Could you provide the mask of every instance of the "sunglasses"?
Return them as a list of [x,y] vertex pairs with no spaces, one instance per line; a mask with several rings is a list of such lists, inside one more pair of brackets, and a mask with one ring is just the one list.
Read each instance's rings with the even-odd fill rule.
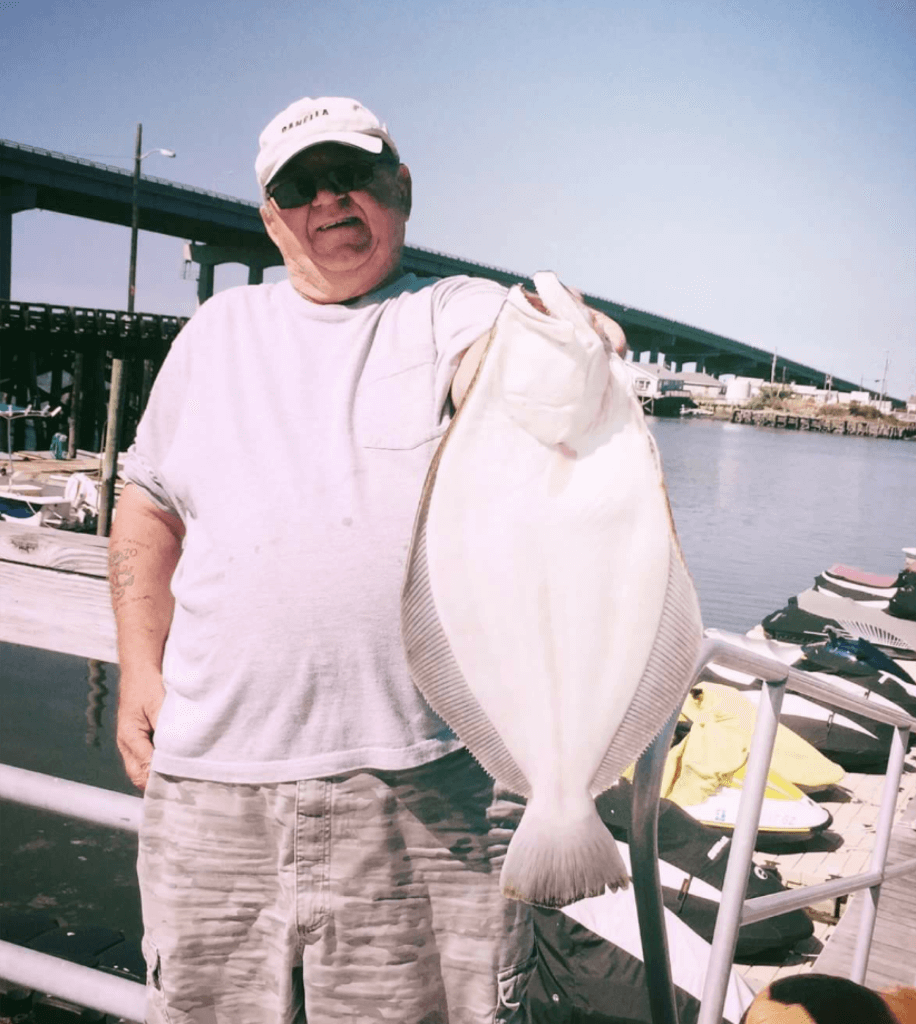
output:
[[365,160],[353,160],[338,165],[316,175],[302,171],[267,188],[267,193],[281,209],[289,209],[311,204],[320,189],[326,188],[336,195],[346,194],[354,190],[365,188],[373,179],[378,168],[384,166],[394,166],[394,160],[378,160],[370,162]]

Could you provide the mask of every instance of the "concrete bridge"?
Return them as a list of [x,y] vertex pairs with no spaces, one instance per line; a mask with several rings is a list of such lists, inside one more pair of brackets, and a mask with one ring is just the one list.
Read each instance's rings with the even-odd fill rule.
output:
[[[133,192],[131,171],[0,140],[0,299],[10,300],[12,236],[15,212],[36,208],[130,226]],[[280,264],[282,259],[263,229],[257,204],[144,175],[139,186],[139,227],[187,240],[186,257],[199,264],[198,297],[202,301],[213,293],[215,267],[225,262],[247,265],[249,283],[261,283],[264,268]],[[823,387],[830,373],[779,355],[774,366],[772,352],[588,293],[589,304],[616,319],[625,331],[634,358],[657,362],[662,353],[667,365],[682,369],[687,363],[714,375],[727,373],[783,380]],[[403,258],[406,269],[420,275],[441,276],[460,274],[484,277],[509,285],[530,280],[516,273],[409,245]],[[833,376],[832,387],[839,391],[859,390],[859,384]]]

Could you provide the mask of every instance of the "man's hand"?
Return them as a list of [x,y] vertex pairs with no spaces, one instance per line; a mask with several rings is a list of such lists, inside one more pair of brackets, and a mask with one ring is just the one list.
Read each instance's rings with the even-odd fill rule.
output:
[[[612,351],[622,358],[626,352],[627,346],[625,335],[619,324],[604,313],[586,305],[581,292],[575,289],[567,288],[578,299],[590,315],[592,327],[602,340],[608,353]],[[523,293],[530,304],[539,311],[550,316],[550,311],[538,295],[523,288]]]
[[162,672],[163,653],[171,622],[174,604],[170,589],[170,581],[180,556],[184,527],[177,515],[158,509],[137,485],[128,484],[120,497],[109,543],[109,576],[118,635],[120,673],[117,742],[130,781],[142,790],[147,782],[153,750],[153,736],[164,695]]
[[164,695],[164,690],[161,673],[150,668],[145,674],[135,672],[129,677],[122,671],[119,689],[119,700],[117,724],[117,745],[122,757],[127,775],[132,783],[142,791],[147,784],[153,751],[153,737]]
[[[456,408],[461,404],[473,379],[489,340],[490,332],[486,332],[464,354],[454,376],[451,388],[452,401]],[[591,318],[593,328],[602,340],[609,355],[612,351],[622,358],[627,350],[626,336],[619,324],[604,313],[586,306]],[[549,311],[537,294],[523,288],[523,293],[530,304],[541,312],[549,315]],[[581,298],[581,293],[573,290],[574,294]]]

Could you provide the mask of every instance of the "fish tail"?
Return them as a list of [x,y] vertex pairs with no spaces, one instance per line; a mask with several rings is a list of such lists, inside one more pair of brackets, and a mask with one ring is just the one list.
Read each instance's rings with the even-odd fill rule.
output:
[[575,817],[557,814],[555,808],[547,808],[532,797],[510,843],[501,873],[501,888],[505,897],[540,906],[563,907],[583,898],[604,894],[606,886],[615,890],[627,887],[629,882],[627,870],[613,837],[599,816],[591,799],[583,802]]

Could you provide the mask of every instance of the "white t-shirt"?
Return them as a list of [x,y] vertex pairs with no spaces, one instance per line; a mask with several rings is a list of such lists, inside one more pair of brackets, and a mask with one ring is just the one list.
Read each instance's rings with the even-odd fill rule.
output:
[[288,282],[232,289],[208,299],[177,338],[159,375],[125,465],[125,476],[185,522],[186,538],[172,584],[176,607],[162,665],[167,694],[156,729],[153,768],[161,773],[226,782],[271,782],[328,776],[360,768],[398,769],[416,766],[459,748],[460,743],[425,702],[409,677],[400,638],[400,590],[412,527],[427,467],[448,421],[450,382],[463,351],[491,327],[507,292],[491,281],[461,277],[433,280],[406,275],[389,286],[346,305],[318,305],[301,298]]

